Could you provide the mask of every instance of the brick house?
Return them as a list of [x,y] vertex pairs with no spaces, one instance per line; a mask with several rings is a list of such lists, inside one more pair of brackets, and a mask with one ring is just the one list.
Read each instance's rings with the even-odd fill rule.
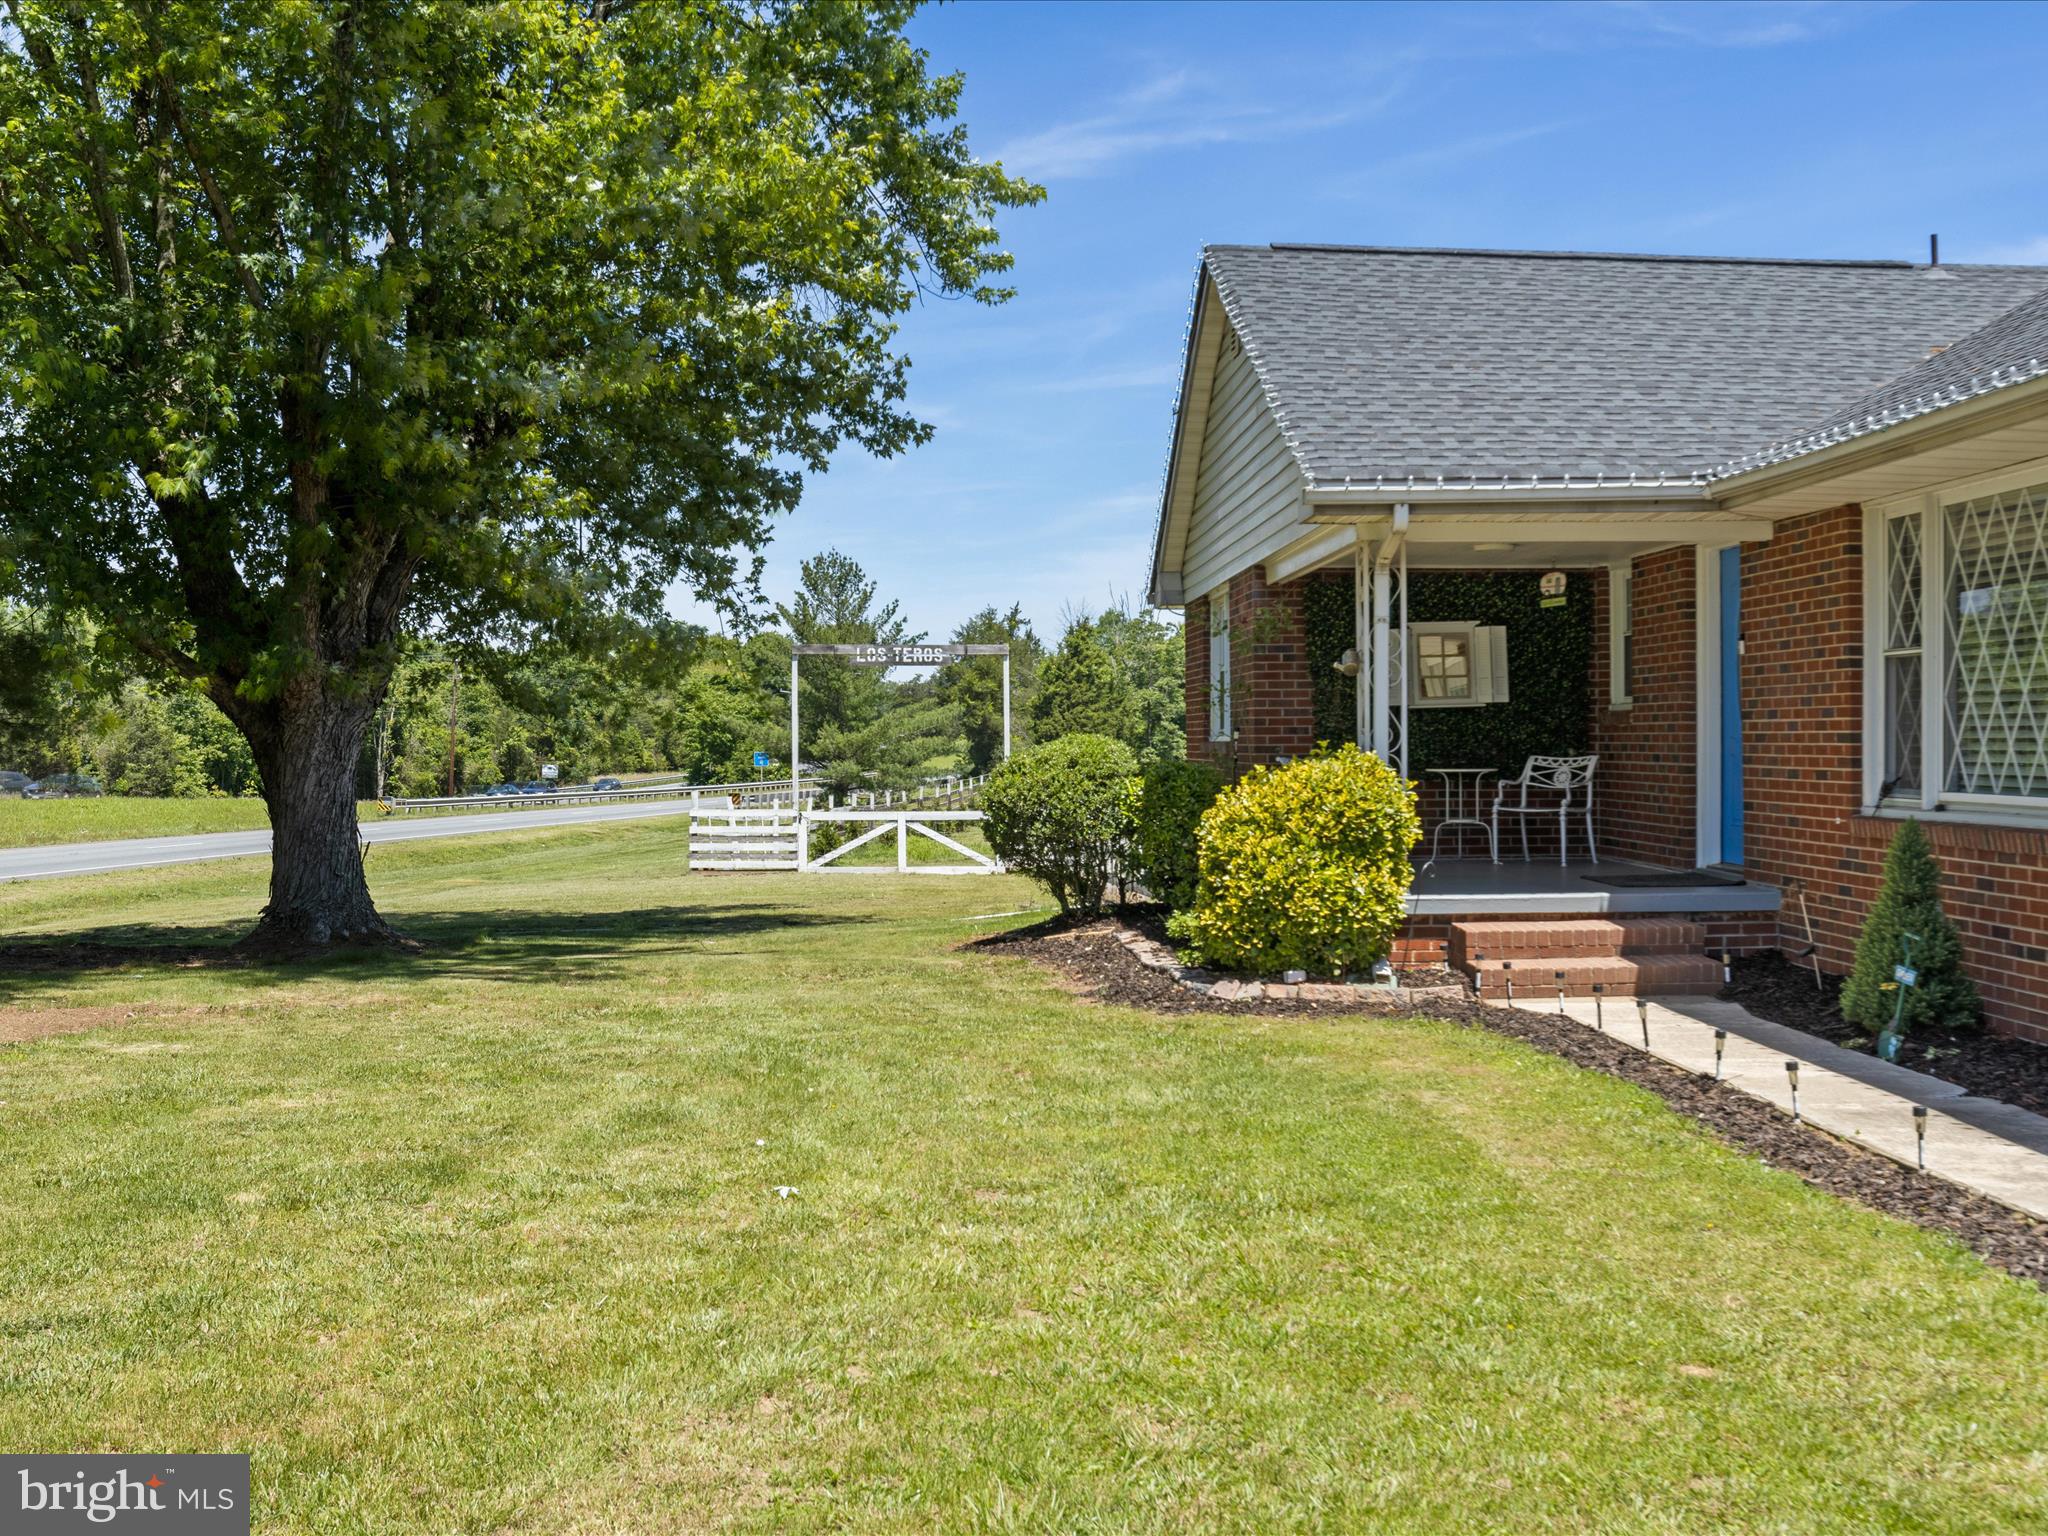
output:
[[1560,851],[1555,821],[1533,817],[1531,862],[1509,826],[1496,865],[1478,833],[1419,872],[1399,953],[1461,962],[1494,987],[1503,957],[1549,981],[1552,958],[1571,958],[1574,990],[1603,978],[1611,991],[1700,986],[1712,969],[1701,951],[1805,948],[1809,912],[1823,966],[1843,971],[1899,819],[1922,820],[1943,864],[1947,898],[1994,1027],[2048,1042],[2048,268],[1277,246],[1208,248],[1199,267],[1150,582],[1152,601],[1185,611],[1189,750],[1235,770],[1355,738],[1420,782],[1427,854],[1456,767],[1492,769],[1482,801],[1533,752],[1594,755],[1595,865],[1576,825]]

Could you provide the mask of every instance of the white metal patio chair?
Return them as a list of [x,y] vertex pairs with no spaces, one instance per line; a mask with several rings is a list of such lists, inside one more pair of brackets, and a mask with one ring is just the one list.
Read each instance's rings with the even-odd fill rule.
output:
[[[1530,861],[1527,827],[1527,817],[1556,815],[1560,834],[1560,866],[1567,864],[1567,817],[1576,812],[1583,814],[1590,860],[1598,864],[1593,828],[1593,778],[1598,756],[1561,757],[1536,755],[1528,758],[1519,777],[1500,782],[1492,808],[1493,837],[1496,863],[1500,862],[1498,852],[1500,817],[1504,814],[1518,817],[1525,863]],[[1559,800],[1531,802],[1532,790],[1544,796],[1556,791]]]

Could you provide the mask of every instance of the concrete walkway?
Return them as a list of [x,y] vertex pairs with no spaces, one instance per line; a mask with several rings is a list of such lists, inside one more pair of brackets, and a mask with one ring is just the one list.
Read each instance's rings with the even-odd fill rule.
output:
[[[1799,1110],[1815,1126],[1912,1166],[1917,1162],[1912,1106],[1927,1107],[1926,1170],[2038,1218],[2048,1220],[2048,1118],[1975,1095],[1954,1085],[1758,1018],[1737,1004],[1708,997],[1669,997],[1648,1000],[1649,1054],[1710,1077],[1714,1070],[1714,1029],[1727,1030],[1722,1077],[1731,1084],[1788,1112],[1793,1105],[1786,1060],[1799,1061]],[[1642,1050],[1643,1034],[1634,999],[1615,999],[1601,1005],[1606,1034]],[[1596,1022],[1594,999],[1565,999],[1563,1012],[1590,1029]],[[1523,1000],[1515,1005],[1530,1013],[1555,1015],[1560,1009],[1554,999],[1548,1004]]]

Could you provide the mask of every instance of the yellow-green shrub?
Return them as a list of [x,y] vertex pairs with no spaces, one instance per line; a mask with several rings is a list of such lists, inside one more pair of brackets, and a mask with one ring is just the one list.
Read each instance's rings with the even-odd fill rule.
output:
[[1218,798],[1201,820],[1198,836],[1198,886],[1193,909],[1172,919],[1170,929],[1200,963],[1258,974],[1299,968],[1323,976],[1364,970],[1385,956],[1404,917],[1404,897],[1413,876],[1409,856],[1422,831],[1413,789],[1377,757],[1348,744],[1277,769],[1256,768]]

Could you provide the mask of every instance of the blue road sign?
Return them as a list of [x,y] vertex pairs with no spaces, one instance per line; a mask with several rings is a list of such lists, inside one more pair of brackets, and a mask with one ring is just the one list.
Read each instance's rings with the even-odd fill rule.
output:
[[771,765],[771,757],[767,752],[757,751],[752,754],[752,765],[756,768],[765,768]]

